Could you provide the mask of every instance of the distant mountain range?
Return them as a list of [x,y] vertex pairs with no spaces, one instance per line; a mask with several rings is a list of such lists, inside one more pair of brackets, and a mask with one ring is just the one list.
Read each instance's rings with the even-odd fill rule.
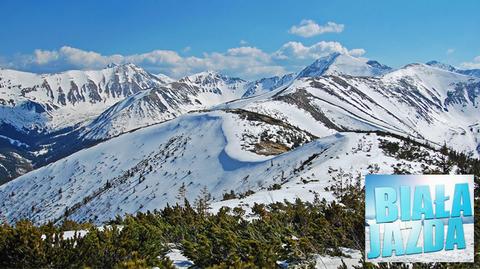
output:
[[[154,209],[175,202],[176,190],[182,184],[188,185],[188,197],[193,200],[202,187],[208,187],[219,206],[230,202],[220,202],[223,193],[233,190],[237,193],[255,193],[232,203],[281,201],[285,198],[305,197],[312,200],[314,193],[321,193],[322,197],[332,198],[325,189],[338,173],[365,174],[376,164],[379,172],[392,173],[393,167],[406,161],[387,156],[379,146],[382,139],[398,141],[399,137],[410,138],[430,147],[424,149],[430,152],[444,144],[479,157],[480,111],[479,107],[480,77],[478,70],[463,70],[433,61],[426,64],[413,63],[395,70],[376,61],[336,53],[319,59],[298,73],[249,81],[208,71],[175,80],[162,75],[153,75],[132,64],[112,66],[96,71],[69,71],[57,74],[34,74],[4,69],[0,70],[0,183],[1,215],[10,220],[29,218],[39,223],[68,216],[77,220],[91,220],[101,223],[121,214]],[[419,162],[409,162],[412,172],[421,172]],[[281,190],[271,190],[274,183],[282,186]],[[387,137],[381,137],[370,132],[380,132]]]
[[426,63],[427,65],[435,67],[449,71],[465,75],[477,77],[480,77],[480,69],[471,69],[467,70],[463,69],[459,69],[451,65],[446,64],[436,61],[430,61]]

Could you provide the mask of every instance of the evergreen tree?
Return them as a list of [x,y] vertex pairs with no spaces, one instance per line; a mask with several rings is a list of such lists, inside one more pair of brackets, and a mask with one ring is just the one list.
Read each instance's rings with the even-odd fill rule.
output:
[[212,198],[210,193],[209,192],[207,187],[205,185],[201,190],[195,202],[195,206],[198,213],[202,215],[207,215],[210,208],[210,206]]
[[179,187],[177,197],[176,197],[180,204],[184,202],[186,200],[187,190],[184,182],[181,183],[183,184]]

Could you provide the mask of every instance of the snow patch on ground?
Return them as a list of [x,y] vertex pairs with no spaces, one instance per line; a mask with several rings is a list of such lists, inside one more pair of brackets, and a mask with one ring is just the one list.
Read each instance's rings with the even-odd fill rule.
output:
[[176,249],[171,249],[166,255],[173,263],[173,265],[177,268],[181,269],[185,269],[189,268],[194,265],[192,261],[191,261],[186,257],[183,254],[180,250]]

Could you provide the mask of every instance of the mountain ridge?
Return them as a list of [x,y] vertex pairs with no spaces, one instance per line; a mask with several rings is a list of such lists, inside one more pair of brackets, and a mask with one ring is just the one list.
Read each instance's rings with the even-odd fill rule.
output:
[[364,59],[351,56],[347,54],[333,53],[318,59],[298,73],[297,78],[308,77],[316,77],[324,75],[328,75],[341,74],[355,76],[380,76],[392,70],[392,68],[381,64],[377,61]]
[[[140,140],[145,128],[164,128],[168,126],[180,133],[176,134],[167,128],[170,135],[164,139],[179,139],[189,132],[208,132],[201,128],[197,130],[193,124],[186,130],[176,128],[172,122],[180,123],[202,113],[206,119],[213,115],[221,114],[219,122],[228,122],[223,131],[210,134],[221,141],[227,136],[236,141],[215,154],[228,161],[222,169],[234,169],[244,161],[251,162],[252,156],[265,160],[286,154],[291,151],[293,145],[303,147],[304,143],[349,132],[371,132],[380,131],[411,138],[417,141],[439,146],[445,143],[461,151],[469,152],[478,157],[480,146],[479,98],[480,94],[480,79],[449,71],[425,64],[410,64],[395,70],[386,67],[380,63],[362,58],[353,62],[353,69],[340,64],[324,66],[313,64],[305,68],[313,76],[290,74],[250,81],[228,76],[212,71],[202,72],[176,80],[154,85],[140,90],[113,103],[81,123],[46,134],[39,132],[24,132],[3,124],[0,140],[0,175],[12,178],[25,174],[30,178],[30,170],[51,165],[59,166],[61,162],[86,150],[94,150],[111,141],[132,134]],[[371,72],[376,67],[382,75],[366,76],[345,72],[358,70]],[[200,142],[206,144],[199,147],[196,155],[206,158],[208,143]],[[235,131],[262,128],[275,130],[275,132],[252,133],[248,131]],[[36,114],[48,119],[50,110]],[[32,114],[37,109],[36,105],[27,103]],[[348,64],[352,56],[348,57],[337,63]],[[290,136],[289,131],[309,139],[299,139],[297,135]],[[289,136],[290,142],[277,143]],[[335,55],[332,62],[345,56]],[[77,159],[78,164],[88,160]],[[192,166],[199,161],[190,160]]]
[[[203,188],[208,188],[217,208],[223,205],[236,206],[248,203],[267,203],[300,197],[311,200],[318,196],[329,200],[333,198],[328,188],[346,174],[392,173],[400,169],[418,173],[435,167],[417,160],[403,160],[386,154],[382,144],[385,140],[397,143],[402,137],[417,143],[432,159],[439,158],[435,149],[445,144],[478,157],[480,146],[480,79],[425,64],[415,63],[393,70],[377,62],[364,59],[351,60],[351,56],[332,55],[317,61],[298,74],[267,78],[251,82],[210,71],[203,72],[138,91],[110,106],[93,119],[66,131],[56,131],[52,137],[31,136],[20,133],[15,136],[0,137],[0,143],[8,143],[10,151],[0,153],[22,156],[14,164],[21,164],[24,172],[34,168],[28,165],[48,158],[36,169],[0,186],[1,214],[11,222],[25,217],[37,223],[60,221],[66,216],[78,221],[91,221],[100,224],[120,215],[155,209],[176,202],[176,193],[170,191],[186,185],[189,200],[193,200]],[[234,201],[220,201],[223,194],[233,192],[245,197]],[[25,140],[43,141],[49,147],[22,146]],[[34,152],[48,152],[34,159]],[[11,158],[0,164],[11,165]],[[344,64],[352,63],[351,68]]]
[[434,60],[433,60],[426,63],[427,65],[435,67],[449,71],[469,76],[480,77],[480,69],[460,69],[451,65],[442,63],[438,61]]

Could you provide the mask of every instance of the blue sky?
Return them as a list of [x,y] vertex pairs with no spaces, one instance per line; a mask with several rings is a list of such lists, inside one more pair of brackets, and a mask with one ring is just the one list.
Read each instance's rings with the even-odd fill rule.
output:
[[50,72],[71,69],[90,69],[101,68],[109,62],[133,62],[153,72],[160,72],[176,77],[206,69],[218,70],[228,74],[251,78],[296,71],[316,58],[334,51],[338,51],[377,60],[395,68],[413,62],[423,62],[434,59],[465,68],[480,68],[480,1],[464,1],[456,3],[451,1],[260,1],[247,0],[237,1],[216,0],[162,1],[156,0],[134,1],[41,1],[1,0],[0,7],[2,14],[0,52],[0,66],[36,72]]

